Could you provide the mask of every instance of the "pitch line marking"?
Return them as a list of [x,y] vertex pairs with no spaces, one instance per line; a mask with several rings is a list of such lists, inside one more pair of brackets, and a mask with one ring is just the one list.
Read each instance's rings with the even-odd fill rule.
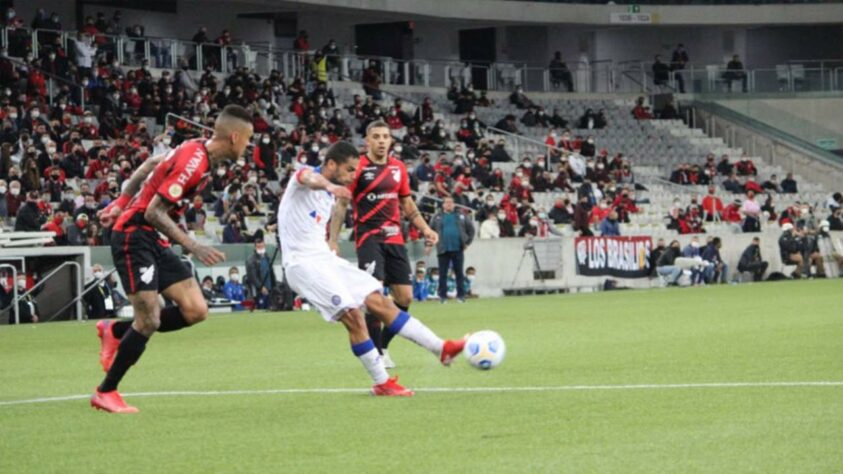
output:
[[[843,381],[802,381],[788,382],[734,382],[712,383],[654,384],[606,385],[529,386],[523,387],[440,387],[414,388],[417,393],[482,393],[592,391],[627,390],[703,389],[708,388],[767,388],[806,387],[843,387]],[[128,398],[182,396],[216,396],[249,395],[308,394],[343,394],[368,393],[369,389],[357,388],[290,388],[288,389],[238,390],[188,391],[169,391],[126,393],[121,395]],[[90,394],[0,401],[0,407],[20,405],[82,400],[90,398]]]

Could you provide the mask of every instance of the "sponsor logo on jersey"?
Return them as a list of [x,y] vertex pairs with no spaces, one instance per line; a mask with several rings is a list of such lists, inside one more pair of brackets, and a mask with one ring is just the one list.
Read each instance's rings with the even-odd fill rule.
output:
[[185,167],[185,168],[179,175],[177,179],[178,183],[185,186],[194,173],[199,167],[204,157],[204,151],[200,148],[198,148]]
[[321,216],[314,210],[309,213],[309,216],[314,219],[315,219],[316,223],[320,223],[321,221]]
[[141,272],[140,278],[143,283],[147,284],[151,283],[154,276],[155,271],[155,267],[156,266],[152,265],[148,267],[140,267],[140,274]]
[[381,194],[369,193],[367,196],[367,200],[371,201],[387,199],[396,199],[398,196],[398,194],[394,192],[388,193],[379,193]]

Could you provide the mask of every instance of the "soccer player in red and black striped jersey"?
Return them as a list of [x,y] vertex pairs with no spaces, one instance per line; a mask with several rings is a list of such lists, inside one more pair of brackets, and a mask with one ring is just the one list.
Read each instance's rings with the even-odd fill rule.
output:
[[[191,270],[170,250],[170,241],[179,244],[207,266],[224,261],[225,255],[214,248],[199,244],[178,227],[170,214],[179,202],[201,192],[210,177],[208,171],[224,160],[233,160],[242,155],[249,143],[253,132],[251,115],[241,106],[227,106],[216,119],[213,136],[209,140],[199,139],[186,141],[163,157],[154,158],[150,164],[144,164],[133,174],[120,197],[99,216],[105,225],[114,221],[111,244],[113,260],[134,311],[134,321],[130,322],[101,321],[96,325],[102,342],[100,360],[107,375],[90,400],[92,406],[112,413],[135,413],[138,409],[127,405],[116,390],[128,369],[140,358],[152,333],[174,331],[203,321],[209,310]],[[158,293],[175,302],[177,306],[159,309]]]
[[[435,245],[440,237],[429,226],[420,213],[410,193],[409,178],[404,163],[388,154],[393,141],[388,124],[380,120],[369,124],[366,129],[367,153],[361,156],[354,181],[349,186],[353,196],[350,202],[353,210],[354,234],[358,257],[358,266],[389,287],[394,303],[406,313],[412,300],[412,274],[403,236],[401,221],[402,213],[410,223],[420,230],[429,246]],[[386,349],[393,335],[388,331],[382,331],[380,321],[371,314],[366,314],[368,329],[388,368],[395,367]],[[338,199],[331,219],[329,243],[336,252],[338,238],[349,204],[348,199]]]

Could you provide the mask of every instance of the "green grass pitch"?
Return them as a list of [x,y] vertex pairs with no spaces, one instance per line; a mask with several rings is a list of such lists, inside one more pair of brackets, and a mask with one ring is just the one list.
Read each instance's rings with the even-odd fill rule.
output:
[[[460,360],[451,368],[442,368],[434,357],[403,339],[396,339],[391,348],[402,383],[419,391],[412,399],[380,399],[355,391],[319,392],[311,389],[368,389],[368,376],[351,354],[343,327],[324,323],[315,313],[217,315],[193,329],[153,337],[141,362],[131,370],[120,389],[142,412],[137,415],[110,415],[92,410],[84,398],[12,405],[12,401],[88,394],[102,378],[97,359],[98,343],[93,322],[0,327],[0,473],[223,472],[645,472],[842,472],[843,461],[843,281],[833,280],[625,292],[475,300],[463,305],[415,304],[410,310],[441,335],[453,337],[478,329],[496,329],[506,339],[508,355],[501,367],[485,373]],[[424,391],[428,388],[456,389],[484,387],[513,389],[482,391]],[[781,382],[836,382],[828,385],[770,385]],[[298,393],[266,391],[305,388]]]

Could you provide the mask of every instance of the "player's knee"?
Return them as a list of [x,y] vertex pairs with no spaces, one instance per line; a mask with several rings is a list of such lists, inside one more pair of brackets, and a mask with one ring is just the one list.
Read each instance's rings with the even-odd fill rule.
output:
[[203,297],[202,299],[193,300],[189,303],[180,308],[180,309],[185,320],[191,325],[199,323],[207,319],[208,307],[206,302]]
[[342,319],[350,334],[367,334],[368,331],[364,315],[359,311],[348,311]]

